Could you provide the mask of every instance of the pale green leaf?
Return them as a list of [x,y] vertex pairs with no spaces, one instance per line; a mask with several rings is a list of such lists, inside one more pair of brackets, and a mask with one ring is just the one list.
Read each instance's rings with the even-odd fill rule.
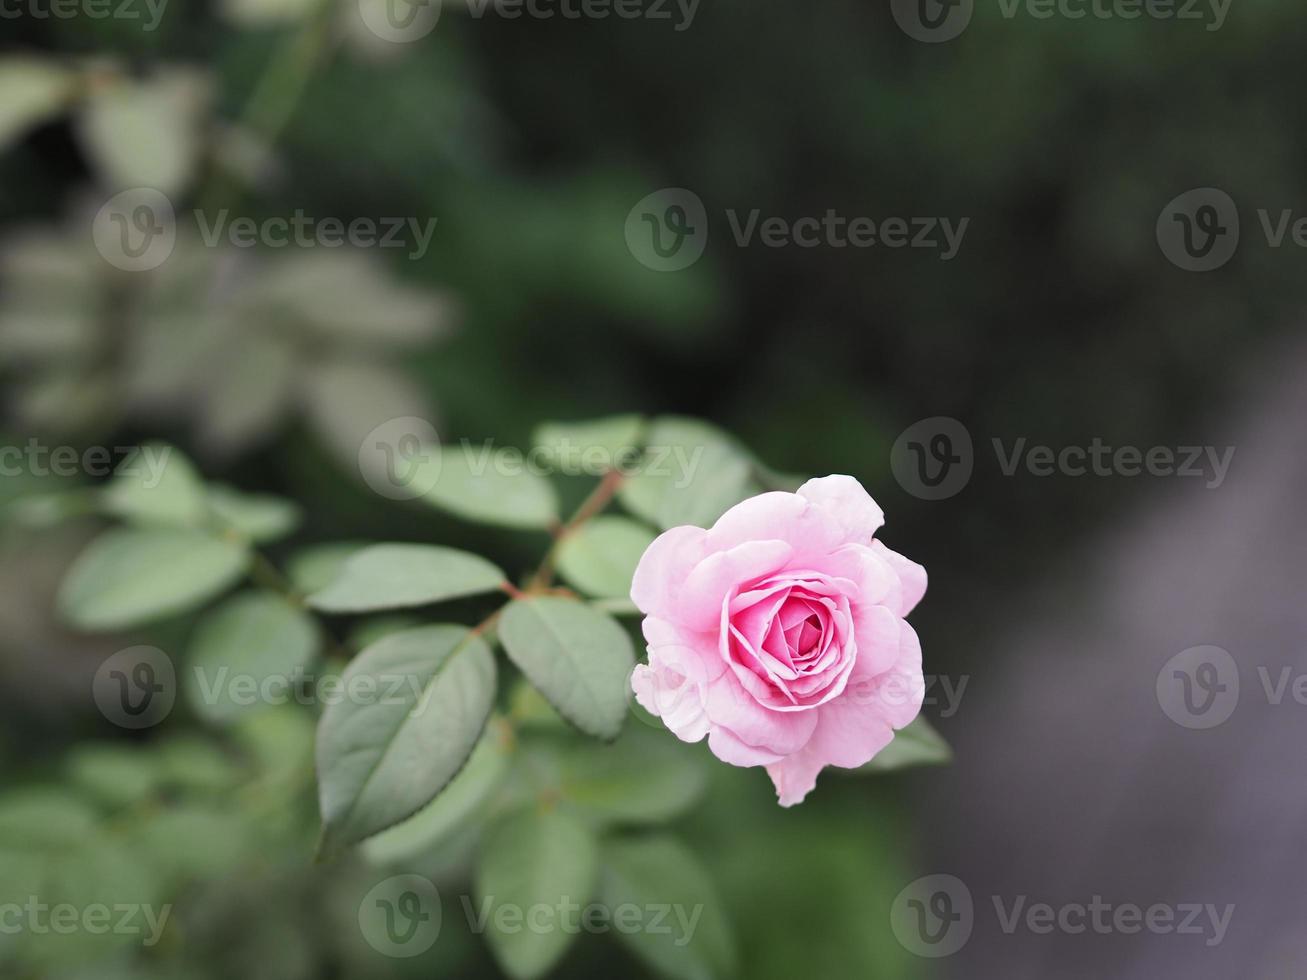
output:
[[433,446],[413,480],[416,484],[427,488],[424,499],[433,506],[470,521],[523,529],[545,529],[558,521],[558,503],[555,491],[548,479],[530,470],[522,454],[501,450],[468,446],[444,446],[437,452]]
[[953,753],[947,742],[923,716],[919,715],[911,723],[896,732],[892,741],[867,763],[855,771],[859,773],[884,772],[919,766],[944,765],[952,761]]
[[347,559],[368,546],[368,542],[351,541],[347,542],[331,542],[309,546],[293,554],[286,563],[286,573],[297,591],[304,595],[319,591],[327,586],[338,577]]
[[632,725],[612,744],[585,743],[567,746],[560,752],[558,792],[561,798],[581,815],[599,822],[633,825],[663,823],[689,810],[701,797],[707,786],[707,773],[701,759],[691,747],[663,733]]
[[402,864],[420,855],[429,853],[476,819],[483,811],[508,771],[508,748],[491,723],[465,766],[441,793],[425,807],[409,819],[363,842],[360,849],[368,859],[377,864]]
[[632,577],[638,562],[656,535],[641,524],[621,516],[599,516],[587,522],[564,538],[559,547],[557,562],[560,573],[571,583],[590,595],[603,598],[622,598],[630,595]]
[[0,151],[5,149],[29,130],[50,119],[61,111],[72,94],[76,80],[75,74],[57,64],[27,57],[11,56],[0,59]]
[[435,625],[390,635],[358,655],[342,676],[343,698],[327,707],[319,726],[316,755],[323,829],[322,852],[330,853],[400,823],[422,809],[458,774],[477,744],[493,705],[496,682],[495,659],[485,641],[462,626]]
[[95,539],[76,559],[61,585],[57,604],[65,620],[82,629],[105,631],[125,628],[192,609],[227,589],[244,574],[250,555],[240,543],[218,539],[199,531],[165,528],[124,528],[111,530]]
[[635,663],[634,649],[625,630],[606,615],[576,600],[546,596],[516,600],[508,605],[499,623],[499,636],[509,657],[534,685],[563,716],[582,731],[608,740],[618,736],[626,715],[628,680]]
[[676,417],[660,417],[650,424],[646,433],[646,453],[636,470],[624,482],[619,491],[619,499],[630,511],[664,529],[681,525],[709,526],[730,507],[757,492],[758,488],[752,477],[754,465],[747,451],[734,439],[715,427],[701,421]]
[[627,414],[588,421],[543,423],[533,433],[533,444],[544,452],[545,458],[555,470],[566,475],[601,475],[608,470],[625,468],[638,458],[642,441],[643,418],[639,415]]
[[205,485],[190,460],[174,447],[159,443],[147,443],[122,461],[104,491],[103,506],[107,512],[126,521],[143,526],[201,527],[209,516]]
[[725,907],[706,870],[686,847],[671,837],[647,837],[638,839],[610,841],[602,849],[603,868],[600,900],[610,910],[627,903],[641,909],[666,906],[671,910],[662,923],[667,929],[616,930],[617,939],[625,944],[658,975],[673,980],[714,980],[735,975],[738,955]]
[[184,190],[193,176],[200,149],[201,127],[210,94],[209,80],[203,73],[188,69],[167,69],[144,81],[122,78],[93,88],[78,118],[78,134],[105,184],[114,191],[147,186],[170,196]]
[[230,529],[257,544],[267,543],[284,537],[294,531],[302,517],[300,507],[292,501],[277,496],[245,494],[225,485],[215,484],[207,488],[207,504],[216,517]]
[[417,606],[496,590],[505,582],[504,573],[487,560],[473,554],[440,546],[412,544],[380,544],[367,547],[347,559],[336,578],[327,586],[309,597],[310,606],[328,612],[361,612]]
[[558,962],[578,933],[580,910],[588,905],[595,890],[598,867],[597,845],[590,831],[582,824],[558,812],[527,810],[514,813],[496,823],[485,836],[476,873],[475,888],[479,908],[488,914],[487,940],[501,968],[515,980],[533,980],[544,975]]
[[303,611],[274,593],[250,592],[233,597],[206,614],[199,623],[192,639],[184,686],[191,705],[198,715],[213,721],[229,721],[243,713],[268,706],[269,699],[290,700],[302,671],[318,649],[318,634],[314,623]]

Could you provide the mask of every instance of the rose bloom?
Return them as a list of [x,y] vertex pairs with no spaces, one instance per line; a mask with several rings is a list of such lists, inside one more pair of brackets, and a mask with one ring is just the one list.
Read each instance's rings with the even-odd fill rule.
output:
[[687,743],[707,740],[713,754],[736,766],[765,766],[785,807],[802,801],[826,765],[854,768],[866,763],[918,714],[924,693],[919,640],[904,618],[925,593],[925,568],[889,549],[872,537],[883,524],[883,512],[854,478],[836,475],[808,481],[796,493],[766,492],[734,506],[709,529],[683,525],[666,531],[648,547],[634,574],[631,597],[643,613],[649,664],[636,666],[631,683],[638,702]]

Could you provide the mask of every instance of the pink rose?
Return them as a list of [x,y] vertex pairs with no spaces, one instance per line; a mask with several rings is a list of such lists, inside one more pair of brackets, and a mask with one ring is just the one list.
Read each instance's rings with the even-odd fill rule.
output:
[[795,493],[767,492],[734,506],[709,529],[683,525],[664,532],[645,552],[634,575],[631,598],[646,616],[643,626],[648,645],[648,665],[637,665],[631,683],[638,701],[684,741],[696,742],[707,736],[710,749],[721,761],[740,766],[766,766],[784,807],[803,801],[825,765],[853,768],[866,763],[918,714],[924,692],[919,639],[904,618],[925,593],[926,570],[873,539],[884,513],[856,480],[845,475],[810,480]]

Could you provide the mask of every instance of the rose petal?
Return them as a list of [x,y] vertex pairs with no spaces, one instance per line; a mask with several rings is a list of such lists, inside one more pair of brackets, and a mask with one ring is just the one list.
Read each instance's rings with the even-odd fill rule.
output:
[[797,493],[820,506],[835,519],[844,531],[845,541],[862,544],[869,543],[878,529],[884,524],[884,515],[881,509],[856,479],[846,475],[831,475],[810,480],[800,487]]
[[899,579],[901,591],[899,601],[891,606],[892,611],[905,618],[923,597],[927,587],[927,573],[923,566],[890,549],[878,540],[872,542],[871,546],[873,550],[887,561]]
[[736,505],[722,515],[708,532],[708,546],[712,551],[727,550],[749,541],[776,539],[784,540],[792,546],[795,556],[824,555],[837,548],[848,540],[845,530],[832,514],[799,495],[781,492],[759,494]]

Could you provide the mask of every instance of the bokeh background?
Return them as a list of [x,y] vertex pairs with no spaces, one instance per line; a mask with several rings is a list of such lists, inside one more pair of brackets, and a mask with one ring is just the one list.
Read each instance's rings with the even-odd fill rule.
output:
[[[434,31],[414,44],[386,44],[364,28],[355,5],[168,2],[156,31],[119,18],[6,18],[0,56],[78,73],[55,105],[38,106],[0,73],[0,353],[7,441],[116,447],[161,438],[183,449],[213,479],[298,500],[306,517],[297,542],[397,538],[475,547],[522,568],[542,544],[381,500],[357,476],[360,436],[394,415],[431,416],[443,436],[526,446],[536,423],[632,411],[700,416],[724,426],[780,472],[855,474],[887,510],[886,540],[931,570],[930,594],[914,616],[930,673],[968,684],[954,712],[926,707],[957,753],[953,766],[857,781],[828,774],[802,808],[780,811],[762,774],[714,766],[709,794],[681,829],[712,871],[738,939],[742,975],[898,977],[1291,976],[1304,965],[1300,860],[1302,705],[1265,696],[1258,670],[1302,669],[1303,444],[1302,247],[1269,244],[1257,212],[1307,209],[1302,10],[1278,0],[1234,0],[1223,20],[1036,17],[978,0],[966,31],[942,44],[912,39],[883,3],[770,4],[704,0],[691,21],[511,18],[446,6]],[[153,955],[121,963],[23,965],[16,976],[305,978],[498,975],[483,946],[449,927],[430,959],[381,959],[352,936],[354,868],[310,866],[311,785],[260,801],[259,779],[306,779],[304,731],[276,721],[234,739],[181,716],[167,733],[131,734],[108,725],[85,694],[96,667],[125,641],[68,632],[50,610],[61,572],[99,524],[86,517],[44,527],[8,520],[0,565],[0,758],[7,788],[87,783],[112,798],[139,754],[172,758],[194,798],[169,847],[206,854],[185,876],[186,920]],[[205,248],[190,234],[145,288],[121,296],[91,241],[91,216],[117,189],[168,183],[178,209],[226,206],[236,215],[438,219],[427,253]],[[1004,474],[991,445],[1236,446],[1230,475],[1219,487],[1180,477]],[[1028,901],[1236,905],[1222,942],[1184,935],[1003,932],[993,903]],[[969,219],[956,257],[921,248],[738,245],[725,214]],[[1244,683],[1238,710],[1224,726],[1191,731],[1163,712],[1154,685],[1168,659],[1200,643],[1229,649]],[[975,929],[964,949],[936,961],[912,955],[889,926],[894,896],[928,872],[957,876],[975,898]],[[676,273],[650,270],[626,244],[627,213],[648,193],[689,188],[705,205],[710,232],[702,259]],[[1237,203],[1242,235],[1231,259],[1210,273],[1183,270],[1158,246],[1157,220],[1179,194],[1217,187]],[[908,425],[939,415],[960,420],[975,444],[972,479],[947,500],[923,500],[894,478],[891,448]],[[558,976],[644,969],[615,942],[577,944]],[[120,846],[132,864],[158,844],[134,839],[129,826]],[[238,758],[264,768],[256,781],[218,771]],[[0,481],[6,502],[31,493],[34,477]],[[181,643],[167,623],[142,641]]]

